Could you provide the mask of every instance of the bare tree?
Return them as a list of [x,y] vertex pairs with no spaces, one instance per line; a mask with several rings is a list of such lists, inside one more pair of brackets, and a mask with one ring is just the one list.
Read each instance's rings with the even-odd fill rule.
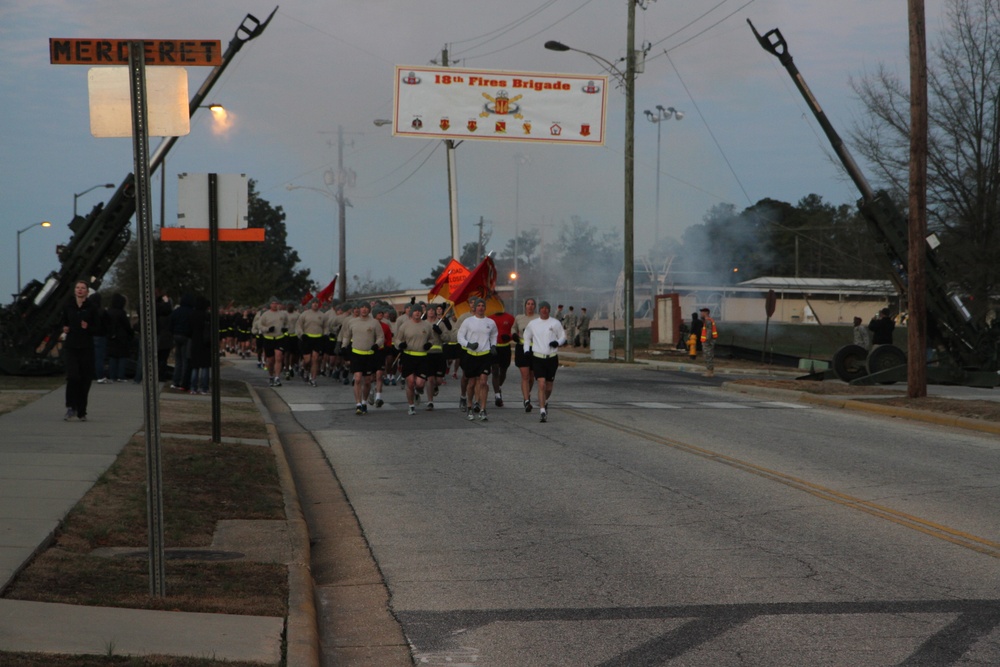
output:
[[[945,30],[931,50],[928,66],[929,114],[927,203],[929,230],[938,232],[943,242],[941,253],[950,268],[949,277],[959,283],[972,298],[970,305],[974,315],[983,316],[996,289],[1000,262],[1000,91],[1000,0],[949,0],[946,6]],[[907,84],[898,74],[881,65],[876,71],[851,82],[865,108],[866,118],[855,125],[850,135],[854,149],[874,166],[877,176],[899,201],[905,201],[908,179],[910,139],[910,98]]]

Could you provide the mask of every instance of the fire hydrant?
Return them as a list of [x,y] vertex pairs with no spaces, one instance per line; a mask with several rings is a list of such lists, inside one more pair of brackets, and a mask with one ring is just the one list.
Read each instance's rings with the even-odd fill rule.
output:
[[695,360],[697,356],[697,347],[698,339],[695,334],[691,334],[688,339],[687,343],[689,354],[690,360]]

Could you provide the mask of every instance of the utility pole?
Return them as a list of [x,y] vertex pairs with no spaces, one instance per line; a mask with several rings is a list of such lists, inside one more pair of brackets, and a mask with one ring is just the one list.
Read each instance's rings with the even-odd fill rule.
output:
[[[453,258],[457,260],[460,254],[459,241],[459,223],[457,193],[457,168],[455,152],[456,144],[453,140],[447,138],[444,142],[446,147],[449,202],[451,238],[451,250]],[[448,67],[448,52],[446,46],[442,51],[442,67]]]
[[625,86],[626,105],[625,118],[625,137],[624,230],[624,321],[625,332],[624,351],[625,363],[634,362],[634,315],[635,311],[634,292],[634,128],[636,64],[635,41],[635,22],[636,4],[641,0],[627,0],[628,7]]
[[912,398],[925,397],[927,393],[926,352],[926,275],[925,270],[927,223],[927,139],[928,133],[926,32],[924,0],[908,0],[911,116],[909,181],[908,266],[908,314],[907,367],[908,397]]
[[[483,216],[480,216],[480,220],[477,226],[479,228],[478,233],[478,239],[476,255],[476,259],[477,265],[481,261],[482,257],[483,243],[483,231],[485,222]],[[457,257],[454,259],[458,259]]]

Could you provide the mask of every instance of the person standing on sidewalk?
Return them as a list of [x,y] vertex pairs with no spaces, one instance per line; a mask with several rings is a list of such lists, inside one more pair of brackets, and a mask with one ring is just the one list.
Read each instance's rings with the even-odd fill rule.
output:
[[180,305],[172,311],[169,318],[170,330],[173,336],[174,346],[174,371],[171,389],[187,391],[189,382],[190,370],[191,319],[194,308],[194,295],[185,293],[181,298]]
[[546,300],[539,303],[539,318],[529,322],[524,332],[523,341],[524,352],[532,358],[532,371],[537,382],[540,413],[540,422],[547,422],[547,405],[553,389],[554,379],[558,366],[558,348],[567,342],[566,335],[561,322],[550,316],[551,306]]
[[67,410],[64,419],[69,422],[73,417],[86,422],[89,393],[94,376],[95,358],[93,339],[90,329],[100,315],[88,297],[89,285],[85,280],[78,280],[74,286],[74,295],[63,309],[62,317],[63,351],[67,377],[65,400]]
[[711,316],[710,308],[701,308],[702,320],[702,327],[700,335],[704,357],[706,365],[706,372],[703,377],[714,377],[714,349],[716,340],[718,337],[718,332],[715,321]]

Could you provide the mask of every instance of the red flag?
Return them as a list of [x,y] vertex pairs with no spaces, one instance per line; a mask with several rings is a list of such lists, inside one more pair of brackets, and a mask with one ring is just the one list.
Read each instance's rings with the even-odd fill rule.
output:
[[434,285],[428,294],[428,300],[432,300],[436,296],[440,296],[446,300],[451,301],[450,295],[456,287],[462,284],[469,274],[469,270],[456,260],[452,259],[439,276]]
[[332,299],[337,279],[336,274],[334,279],[322,290],[315,297],[320,301],[321,305],[326,303]]
[[311,292],[312,291],[307,291],[306,293],[301,300],[301,305],[305,306],[307,304],[314,298]]
[[456,314],[460,315],[469,310],[468,301],[473,296],[483,298],[487,303],[487,315],[505,311],[503,305],[495,291],[496,281],[497,276],[495,266],[491,257],[487,256],[468,276],[464,282],[456,289],[451,291],[450,299],[453,303]]

